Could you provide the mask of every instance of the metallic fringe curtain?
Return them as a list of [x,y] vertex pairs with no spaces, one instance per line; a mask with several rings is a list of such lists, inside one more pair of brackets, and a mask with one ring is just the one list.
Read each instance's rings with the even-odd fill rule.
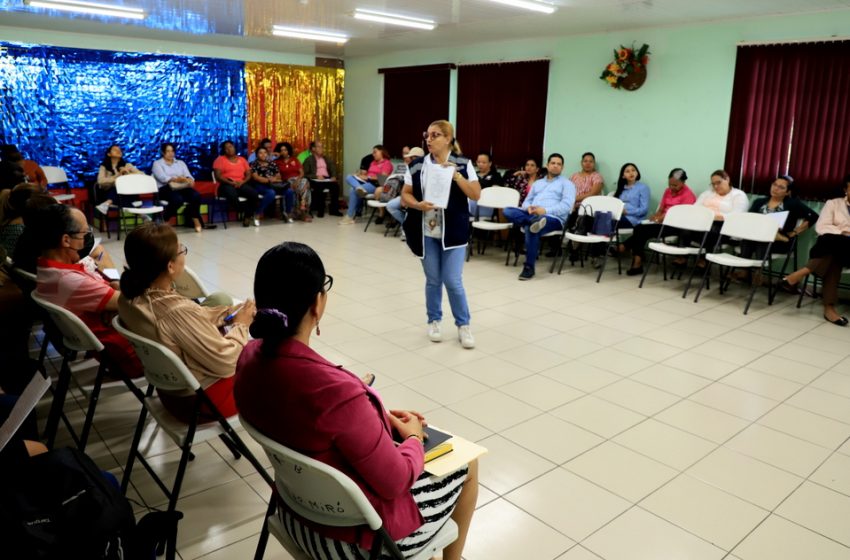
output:
[[298,152],[308,148],[311,141],[318,139],[324,143],[326,154],[332,158],[338,169],[343,165],[343,122],[344,70],[247,62],[245,66],[245,76],[248,101],[248,132],[250,149],[254,149],[261,138],[271,138],[275,143],[285,141],[290,142]]

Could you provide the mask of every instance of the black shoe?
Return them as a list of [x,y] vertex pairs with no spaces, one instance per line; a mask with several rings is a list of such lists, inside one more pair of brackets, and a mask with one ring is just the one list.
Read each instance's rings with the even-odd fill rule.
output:
[[343,216],[343,213],[339,211],[332,211],[328,213],[332,216],[341,217]]
[[795,295],[799,293],[798,289],[796,284],[790,284],[787,279],[788,278],[783,278],[779,284],[779,288],[786,293],[795,294]]
[[535,273],[534,269],[528,266],[524,266],[522,271],[518,277],[518,279],[522,281],[529,280],[534,277]]
[[380,225],[384,223],[384,219],[383,217],[379,217],[375,219],[374,222],[376,225]]
[[642,266],[640,267],[634,267],[627,270],[626,275],[629,276],[634,276],[643,274],[644,270],[643,270]]
[[203,224],[202,228],[206,230],[210,230],[217,229],[217,224],[205,224],[207,223]]
[[842,316],[835,320],[829,320],[824,314],[824,319],[836,325],[841,326],[847,326],[850,322],[846,317]]

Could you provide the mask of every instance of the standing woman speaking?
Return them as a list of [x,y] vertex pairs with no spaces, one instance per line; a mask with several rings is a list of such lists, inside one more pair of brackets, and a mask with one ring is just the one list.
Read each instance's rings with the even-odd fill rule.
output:
[[[426,279],[426,306],[429,326],[428,335],[432,342],[442,341],[441,325],[442,313],[442,286],[445,285],[458,333],[458,338],[464,348],[474,348],[474,339],[470,327],[470,314],[462,279],[462,272],[465,259],[465,250],[469,237],[468,199],[476,201],[480,198],[481,188],[472,162],[461,154],[461,150],[455,138],[452,124],[444,120],[432,122],[424,134],[429,154],[412,161],[405,176],[401,199],[409,211],[403,225],[408,246],[415,255],[421,258]],[[444,208],[435,206],[436,177],[446,178],[449,169],[453,169],[447,202]]]

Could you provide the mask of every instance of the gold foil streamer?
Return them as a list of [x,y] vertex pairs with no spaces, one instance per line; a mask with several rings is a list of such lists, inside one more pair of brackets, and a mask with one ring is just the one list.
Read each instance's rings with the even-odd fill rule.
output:
[[342,174],[341,166],[343,162],[344,70],[340,69],[308,67],[248,62],[244,65],[248,105],[248,126],[249,148],[253,150],[261,138],[269,138],[276,142],[289,141],[297,152],[307,149],[311,141],[319,138],[324,144],[326,154],[332,158],[337,167],[337,176]]

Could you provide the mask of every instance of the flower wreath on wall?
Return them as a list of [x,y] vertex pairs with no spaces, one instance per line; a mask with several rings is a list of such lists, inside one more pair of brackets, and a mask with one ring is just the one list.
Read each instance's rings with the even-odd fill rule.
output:
[[599,79],[605,80],[612,88],[632,91],[641,87],[646,79],[646,68],[649,58],[649,45],[643,44],[636,52],[633,43],[631,49],[621,45],[619,49],[614,50],[614,60],[606,66]]

